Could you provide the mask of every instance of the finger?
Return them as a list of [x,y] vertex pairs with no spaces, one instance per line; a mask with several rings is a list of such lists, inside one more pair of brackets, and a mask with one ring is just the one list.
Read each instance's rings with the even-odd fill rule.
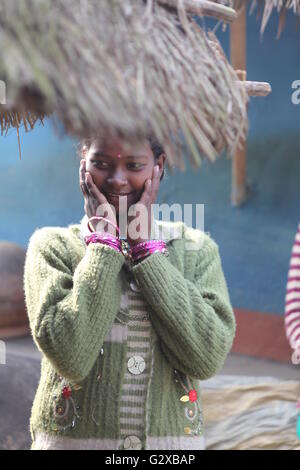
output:
[[97,187],[93,181],[92,176],[86,171],[86,182],[90,195],[90,199],[93,198],[94,206],[94,214],[100,215],[109,219],[113,221],[116,221],[115,213],[112,205],[108,203],[107,199],[101,191]]
[[92,177],[89,172],[86,172],[85,175],[85,182],[89,192],[90,196],[97,200],[100,204],[104,204],[109,202],[107,200],[103,193],[98,189],[93,180]]
[[153,175],[151,191],[151,202],[153,202],[156,200],[158,193],[160,185],[160,177],[159,166],[157,165],[155,165],[153,171]]
[[143,205],[147,210],[147,211],[149,210],[151,191],[151,179],[147,179],[145,183],[145,189],[140,199],[139,203]]
[[98,204],[88,187],[87,179],[86,164],[85,160],[81,160],[80,165],[80,184],[84,196],[85,202],[84,208],[86,213],[89,218],[95,215]]
[[82,192],[85,197],[87,197],[89,196],[89,192],[85,181],[85,160],[81,160],[80,164],[79,175],[80,187]]
[[145,183],[145,188],[142,195],[140,199],[140,203],[146,205],[147,203],[150,199],[151,190],[151,186],[152,184],[151,179],[147,179]]

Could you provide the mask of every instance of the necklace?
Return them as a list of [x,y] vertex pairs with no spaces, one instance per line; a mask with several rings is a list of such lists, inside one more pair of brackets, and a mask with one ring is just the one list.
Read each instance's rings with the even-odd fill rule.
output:
[[132,259],[131,253],[130,250],[130,246],[127,240],[128,239],[120,238],[121,248],[122,252],[124,256],[127,261],[131,261]]

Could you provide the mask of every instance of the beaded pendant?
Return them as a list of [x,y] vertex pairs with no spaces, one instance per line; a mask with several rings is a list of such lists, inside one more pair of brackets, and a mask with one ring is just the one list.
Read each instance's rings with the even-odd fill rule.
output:
[[127,239],[120,238],[121,248],[121,250],[126,260],[132,261],[132,256],[130,250],[130,246],[127,240]]

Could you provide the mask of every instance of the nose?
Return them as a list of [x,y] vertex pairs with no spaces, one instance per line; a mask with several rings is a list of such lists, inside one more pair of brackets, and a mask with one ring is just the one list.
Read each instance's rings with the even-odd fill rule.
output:
[[107,179],[107,183],[109,184],[110,188],[113,192],[117,192],[123,189],[128,183],[126,176],[121,170],[115,170]]

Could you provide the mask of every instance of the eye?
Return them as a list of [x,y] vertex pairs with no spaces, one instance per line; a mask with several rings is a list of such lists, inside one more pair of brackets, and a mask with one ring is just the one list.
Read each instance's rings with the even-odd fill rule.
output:
[[[129,163],[128,166],[130,169],[134,169],[136,170],[140,169],[144,166],[143,164],[135,163]],[[131,168],[129,167],[132,166]]]
[[94,166],[98,167],[99,166],[101,168],[106,168],[110,165],[106,162],[100,161],[94,161],[92,162]]

